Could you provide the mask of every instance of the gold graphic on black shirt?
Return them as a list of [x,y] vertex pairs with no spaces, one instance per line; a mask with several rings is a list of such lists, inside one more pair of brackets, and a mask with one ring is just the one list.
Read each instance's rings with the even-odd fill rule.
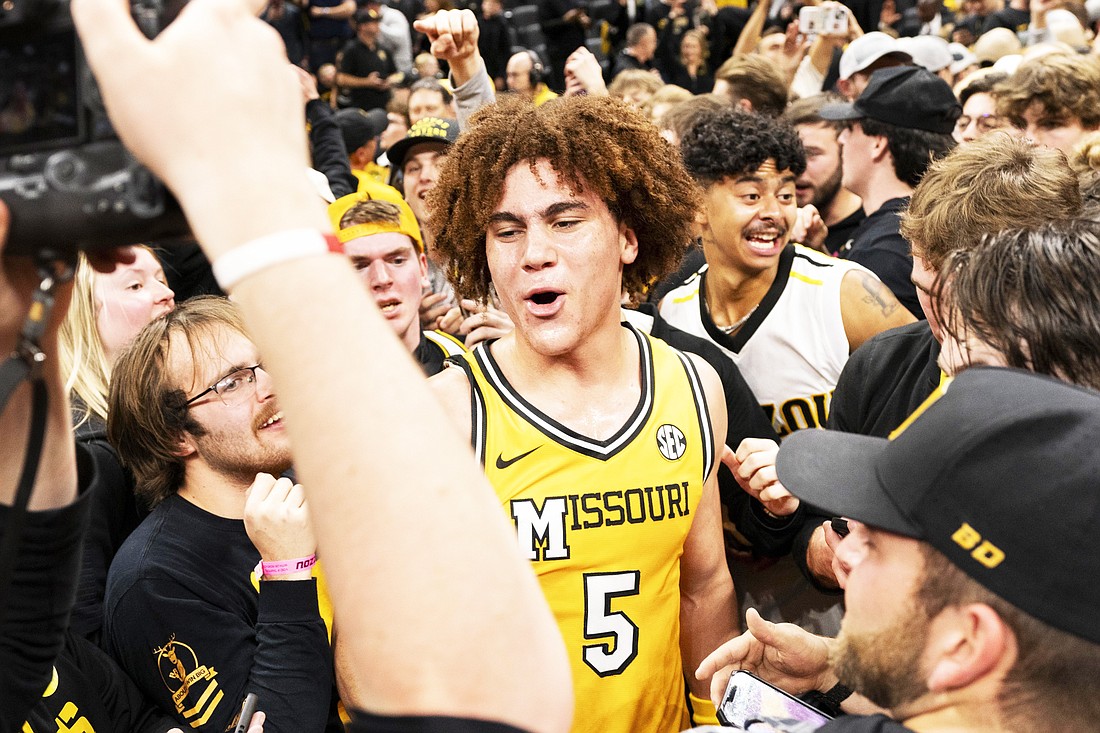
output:
[[[192,728],[198,728],[207,723],[224,696],[219,688],[214,668],[199,664],[194,649],[176,639],[173,633],[165,645],[154,649],[162,680],[170,692],[177,712],[185,717]],[[186,707],[189,698],[194,698],[191,707]]]

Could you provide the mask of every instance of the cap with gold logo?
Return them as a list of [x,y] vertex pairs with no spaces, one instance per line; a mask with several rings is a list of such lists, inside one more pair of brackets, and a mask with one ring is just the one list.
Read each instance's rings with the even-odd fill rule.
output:
[[1100,402],[1099,393],[1029,372],[1005,368],[972,367],[955,378],[908,426],[891,440],[824,430],[800,430],[782,443],[776,465],[779,481],[802,500],[831,514],[854,518],[871,526],[926,542],[979,583],[1018,608],[1054,627],[1100,644],[1100,584],[1091,581],[1100,575]]

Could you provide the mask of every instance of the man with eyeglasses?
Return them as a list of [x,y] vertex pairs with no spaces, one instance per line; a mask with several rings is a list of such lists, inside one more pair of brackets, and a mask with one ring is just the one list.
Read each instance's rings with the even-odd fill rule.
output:
[[290,446],[272,383],[235,307],[223,298],[205,297],[193,299],[146,327],[119,358],[113,372],[108,433],[124,464],[134,472],[136,492],[153,510],[118,551],[108,576],[105,598],[104,646],[147,696],[180,722],[198,731],[223,731],[232,725],[247,692],[259,693],[271,730],[326,731],[333,680],[333,666],[325,624],[319,612],[317,582],[311,577],[316,548],[302,487],[277,476],[291,466]]

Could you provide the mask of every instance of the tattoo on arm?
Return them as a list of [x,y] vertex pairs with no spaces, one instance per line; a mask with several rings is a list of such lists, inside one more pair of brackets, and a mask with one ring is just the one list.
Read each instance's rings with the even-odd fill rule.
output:
[[869,273],[859,272],[860,280],[866,293],[863,298],[863,302],[878,308],[884,318],[888,318],[901,306],[895,297],[887,299],[886,295],[889,291],[881,281]]

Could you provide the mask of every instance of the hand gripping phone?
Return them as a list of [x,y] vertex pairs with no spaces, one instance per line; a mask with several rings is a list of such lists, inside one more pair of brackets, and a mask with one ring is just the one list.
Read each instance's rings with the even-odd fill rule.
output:
[[772,731],[808,733],[826,724],[831,717],[793,696],[746,671],[736,671],[731,677],[722,700],[717,709],[717,717],[722,724],[748,731],[766,733]]

